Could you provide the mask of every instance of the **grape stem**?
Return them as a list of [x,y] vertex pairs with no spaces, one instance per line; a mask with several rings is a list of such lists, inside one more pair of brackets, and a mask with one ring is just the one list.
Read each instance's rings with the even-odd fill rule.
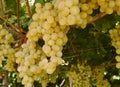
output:
[[5,71],[4,80],[3,78],[3,83],[2,87],[8,87],[9,85],[8,72],[9,71]]
[[69,82],[69,87],[72,87],[72,80],[69,76],[68,78]]
[[11,23],[5,18],[1,16],[0,15],[0,19],[1,19],[7,23],[13,30],[14,28],[16,32],[21,33],[25,33],[21,30],[23,29],[19,29]]
[[21,40],[16,41],[16,42],[18,45],[12,48],[16,49],[14,48],[19,48],[22,44],[27,42],[27,38],[26,35],[24,35]]
[[96,14],[93,18],[93,20],[89,21],[88,20],[88,24],[90,24],[95,21],[102,18],[107,15],[104,11],[103,13]]
[[80,56],[77,51],[77,49],[74,45],[72,39],[72,38],[71,36],[69,43],[70,41],[70,46],[73,51],[74,54],[77,55],[77,56],[80,61]]
[[32,18],[32,16],[29,4],[28,0],[24,0],[26,1],[27,11],[28,9],[28,14],[31,20]]
[[111,64],[99,65],[97,66],[92,66],[93,70],[95,67],[99,68],[106,67],[115,66],[117,64],[115,63],[111,63]]
[[65,81],[65,79],[61,82],[60,87],[62,87],[64,85]]

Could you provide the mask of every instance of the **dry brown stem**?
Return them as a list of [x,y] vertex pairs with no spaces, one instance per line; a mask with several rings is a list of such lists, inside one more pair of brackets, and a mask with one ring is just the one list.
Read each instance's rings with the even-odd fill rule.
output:
[[32,16],[29,4],[28,0],[24,0],[26,1],[27,11],[28,9],[28,14],[31,20],[32,18]]

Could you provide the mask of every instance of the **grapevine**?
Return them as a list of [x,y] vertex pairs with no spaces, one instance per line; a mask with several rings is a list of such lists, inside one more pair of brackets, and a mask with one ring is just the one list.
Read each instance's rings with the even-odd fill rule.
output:
[[[115,60],[117,61],[116,66],[116,68],[120,68],[120,32],[120,28],[118,20],[112,25],[109,24],[106,31],[102,30],[97,30],[96,23],[97,20],[102,18],[108,15],[112,15],[115,14],[115,18],[116,17],[120,15],[120,0],[55,0],[47,1],[49,2],[43,0],[44,4],[35,2],[35,13],[34,10],[32,15],[28,0],[25,0],[27,7],[29,18],[31,19],[25,32],[24,30],[25,26],[20,23],[20,21],[19,6],[17,6],[17,17],[16,19],[18,23],[16,28],[16,26],[15,26],[7,20],[7,16],[5,16],[5,13],[2,5],[2,1],[0,1],[0,7],[2,10],[2,15],[0,15],[0,19],[1,19],[6,23],[0,25],[0,66],[10,73],[16,73],[16,77],[18,82],[21,82],[24,87],[33,87],[35,82],[41,83],[42,87],[47,87],[49,83],[55,84],[59,78],[58,78],[62,69],[67,71],[66,72],[64,81],[71,79],[73,87],[89,87],[93,86],[92,80],[96,82],[95,86],[98,87],[102,87],[100,86],[106,87],[110,85],[110,84],[107,79],[102,79],[104,78],[104,74],[106,67],[103,67],[99,69],[95,68],[93,71],[92,64],[88,64],[89,58],[87,60],[85,59],[86,55],[82,56],[83,58],[82,60],[81,55],[85,53],[81,50],[81,54],[80,55],[76,48],[75,50],[73,44],[72,45],[72,49],[75,56],[79,55],[79,59],[76,59],[76,64],[71,64],[72,62],[71,61],[75,59],[73,58],[71,57],[70,62],[68,58],[66,61],[65,54],[67,46],[68,46],[67,52],[69,49],[69,44],[71,45],[73,39],[69,38],[69,32],[73,30],[82,29],[79,31],[87,31],[87,27],[89,32],[91,30],[95,31],[93,32],[86,33],[92,36],[89,37],[96,37],[98,38],[100,36],[97,36],[98,32],[109,35],[108,34],[108,30],[111,40],[111,44],[115,49],[117,56],[116,54]],[[101,55],[106,57],[105,55],[98,51],[98,47],[96,50],[97,55],[101,54]],[[106,48],[100,44],[101,48],[100,49],[105,52]],[[8,31],[7,27],[11,27],[13,30],[12,32]],[[86,39],[82,40],[82,38],[79,39],[82,41],[77,44],[86,42]],[[18,0],[16,5],[20,5],[20,1]],[[77,38],[78,36],[74,34],[73,38]],[[79,48],[82,50],[82,44],[81,46],[76,46]],[[95,39],[96,43],[99,40]],[[112,29],[111,28],[115,27],[116,28]],[[90,46],[86,46],[86,48],[89,47]],[[56,85],[61,85],[60,83]],[[13,22],[15,25],[17,24]],[[71,38],[72,36],[73,35],[70,35]],[[79,36],[82,37],[82,35]],[[9,20],[9,15],[8,18]],[[103,26],[106,24],[102,25]],[[74,41],[73,42],[76,44]],[[105,60],[104,58],[103,61]]]

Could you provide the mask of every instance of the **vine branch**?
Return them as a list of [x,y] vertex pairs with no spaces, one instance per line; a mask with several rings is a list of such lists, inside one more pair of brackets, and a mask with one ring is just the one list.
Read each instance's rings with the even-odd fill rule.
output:
[[3,4],[2,0],[0,0],[0,7],[2,12],[2,16],[5,17],[5,12],[4,11]]
[[20,0],[15,1],[17,2],[17,18],[18,28],[22,27],[21,26],[20,21]]
[[103,13],[96,14],[91,21],[88,21],[88,24],[90,24],[95,21],[102,18],[107,15],[104,11]]
[[11,23],[5,18],[1,16],[0,15],[0,19],[2,19],[4,21],[12,28],[17,32],[20,33],[24,32],[22,31],[15,26]]
[[77,57],[79,58],[80,61],[80,56],[77,51],[77,48],[73,45],[72,38],[70,38],[70,45],[72,46],[70,46],[73,51],[74,54],[78,56]]
[[116,64],[117,63],[112,63],[110,64],[100,65],[96,66],[92,66],[93,68],[96,67],[98,68],[105,67],[115,66]]
[[28,14],[31,20],[32,18],[32,16],[29,4],[28,0],[24,0],[26,1],[27,11],[28,9]]

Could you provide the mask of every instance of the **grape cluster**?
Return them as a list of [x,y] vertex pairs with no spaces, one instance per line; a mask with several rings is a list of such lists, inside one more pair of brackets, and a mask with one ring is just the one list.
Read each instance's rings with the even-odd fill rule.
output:
[[95,10],[96,3],[91,2],[89,3],[82,3],[82,1],[76,0],[53,0],[53,2],[54,6],[58,13],[58,21],[60,25],[72,26],[74,25],[79,26],[83,28],[85,28],[87,24],[88,21],[92,20],[92,16],[89,15],[92,14],[93,10],[94,8]]
[[101,68],[95,67],[92,71],[92,77],[91,77],[93,81],[96,81],[96,85],[95,83],[96,87],[109,87],[110,85],[110,83],[106,80],[108,79],[104,79],[104,77],[105,67],[99,67]]
[[[27,87],[32,87],[34,80],[40,80],[42,77],[42,73],[44,73],[47,67],[48,69],[49,65],[47,58],[46,60],[46,56],[43,52],[41,47],[34,41],[30,39],[28,39],[26,43],[22,45],[22,49],[17,52],[16,52],[15,56],[17,57],[16,62],[18,65],[17,71],[19,72],[19,77],[22,78],[22,84],[26,85],[24,86]],[[51,67],[49,69],[53,70],[51,68]]]
[[76,69],[72,70],[71,68],[71,70],[67,72],[67,76],[68,76],[72,83],[72,86],[75,87],[91,87],[91,85],[90,80],[91,82],[90,78],[92,74],[91,71],[91,67],[90,66],[80,65],[78,63],[77,67],[77,71]]
[[[33,22],[30,24],[28,33],[27,34],[27,38],[31,40],[36,42],[40,39],[42,39],[44,41],[44,45],[42,46],[42,50],[45,54],[47,59],[48,57],[50,58],[48,64],[49,62],[49,67],[52,67],[53,69],[46,68],[46,72],[49,74],[52,74],[54,71],[57,65],[62,64],[63,60],[62,59],[62,51],[63,47],[66,43],[67,41],[67,37],[66,35],[68,31],[70,26],[76,25],[80,26],[84,28],[86,27],[88,17],[90,17],[89,14],[92,14],[92,9],[95,7],[93,6],[89,6],[88,4],[80,5],[83,3],[79,3],[79,0],[54,0],[51,2],[47,3],[43,6],[39,3],[36,4],[36,13],[32,16]],[[86,9],[82,8],[85,7]],[[92,3],[89,4],[92,5]],[[89,11],[90,9],[91,11]]]
[[15,55],[14,55],[16,51],[13,49],[12,44],[14,44],[14,39],[11,33],[9,33],[6,29],[1,26],[3,25],[0,25],[0,65],[3,66],[5,65],[2,65],[2,61],[6,61],[6,65],[5,66],[6,70],[11,71],[15,71]]
[[16,62],[18,65],[17,71],[19,72],[18,75],[18,76],[22,81],[22,85],[23,83],[25,87],[32,87],[34,81],[40,81],[40,82],[42,85],[42,87],[46,87],[48,82],[49,82],[49,77],[47,73],[54,73],[52,72],[56,69],[56,65],[53,63],[48,61],[46,56],[42,50],[42,49],[37,42],[33,41],[33,40],[28,38],[27,42],[22,45],[22,49],[17,52],[16,52],[15,56],[17,57]]
[[100,7],[100,12],[104,12],[108,14],[112,14],[115,10],[119,16],[120,14],[120,1],[118,0],[97,0],[97,2]]
[[62,60],[61,56],[62,58],[62,54],[63,44],[64,46],[67,41],[67,37],[66,34],[69,28],[70,27],[65,26],[61,26],[58,24],[57,23],[57,17],[56,19],[57,14],[56,10],[53,9],[53,7],[52,3],[46,3],[45,6],[42,7],[41,4],[37,3],[36,6],[36,12],[33,16],[33,21],[30,25],[29,28],[29,32],[27,34],[28,39],[29,39],[33,40],[37,42],[39,39],[43,39],[44,41],[44,45],[42,46],[42,50],[45,54],[47,57],[45,58],[50,57],[49,63],[48,64],[48,68],[46,68],[46,72],[49,74],[52,74],[54,71],[57,65],[61,64],[63,60]]
[[117,55],[115,58],[118,63],[116,65],[117,68],[120,68],[120,26],[118,24],[118,27],[117,25],[115,29],[112,29],[109,31],[111,39],[113,40],[111,41],[113,46],[115,47]]

